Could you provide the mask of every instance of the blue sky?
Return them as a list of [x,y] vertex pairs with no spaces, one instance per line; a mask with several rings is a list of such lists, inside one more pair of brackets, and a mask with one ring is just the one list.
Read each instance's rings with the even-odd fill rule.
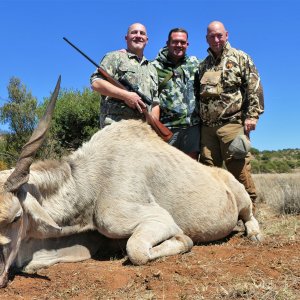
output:
[[[299,74],[300,66],[299,60],[300,48],[300,1],[256,0],[209,1],[193,0],[177,1],[161,0],[157,1],[115,0],[105,1],[97,0],[19,0],[0,0],[0,105],[4,104],[7,98],[7,87],[11,76],[18,77],[39,101],[48,96],[53,89],[59,75],[63,76],[61,88],[79,90],[89,86],[89,76],[94,70],[94,66],[67,44],[62,38],[65,36],[98,63],[106,52],[126,47],[124,37],[129,24],[139,21],[147,26],[149,41],[144,54],[150,59],[154,59],[159,49],[164,46],[170,29],[176,27],[183,27],[188,30],[190,43],[188,54],[202,58],[206,56],[207,45],[205,40],[206,28],[209,22],[218,20],[224,23],[229,33],[229,40],[232,46],[245,51],[252,57],[261,75],[265,96],[265,113],[261,116],[256,131],[251,133],[253,147],[262,150],[275,150],[291,148],[300,148],[299,122],[300,118],[300,78]],[[2,124],[0,130],[8,127]]]

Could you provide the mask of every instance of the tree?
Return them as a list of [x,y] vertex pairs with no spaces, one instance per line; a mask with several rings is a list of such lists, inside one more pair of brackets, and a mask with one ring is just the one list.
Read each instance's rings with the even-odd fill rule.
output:
[[258,155],[259,155],[259,150],[253,147],[250,149],[251,154],[255,156]]
[[[77,149],[83,142],[88,140],[99,128],[99,95],[86,87],[82,92],[71,90],[62,90],[57,101],[51,124],[50,133],[46,143],[49,151],[51,148],[51,153],[47,153],[47,155],[56,156],[60,156],[68,151]],[[39,115],[43,114],[49,101],[47,98],[39,109]]]
[[6,151],[13,157],[17,158],[20,151],[23,145],[25,144],[29,137],[36,124],[36,117],[37,99],[32,96],[31,92],[28,92],[25,85],[22,84],[20,79],[16,77],[12,77],[9,82],[8,89],[8,103],[4,104],[0,109],[0,119],[1,123],[7,123],[9,127],[10,131],[5,137],[6,141]]

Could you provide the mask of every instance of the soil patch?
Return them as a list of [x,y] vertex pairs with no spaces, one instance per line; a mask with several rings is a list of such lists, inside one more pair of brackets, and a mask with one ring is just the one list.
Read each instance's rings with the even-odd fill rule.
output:
[[[299,299],[300,291],[300,242],[299,238],[300,216],[283,217],[274,215],[265,207],[261,207],[259,220],[262,227],[262,232],[266,231],[264,243],[259,244],[253,243],[243,236],[243,233],[237,233],[228,239],[224,241],[207,245],[197,245],[193,247],[192,251],[183,255],[178,255],[157,260],[142,266],[132,266],[126,257],[96,258],[77,263],[64,263],[40,270],[34,275],[19,273],[12,275],[8,286],[0,291],[0,299],[171,299]],[[284,226],[289,234],[282,230],[270,232],[267,229],[275,225]]]

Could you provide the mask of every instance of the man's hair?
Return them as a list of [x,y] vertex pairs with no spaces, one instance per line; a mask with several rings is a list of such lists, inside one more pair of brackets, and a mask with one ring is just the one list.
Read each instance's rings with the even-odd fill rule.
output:
[[171,37],[172,33],[177,32],[182,32],[186,34],[188,39],[188,32],[183,28],[174,28],[172,29],[171,29],[168,35],[168,42],[170,42]]
[[145,28],[146,36],[147,34],[147,30],[145,26],[146,25],[144,25],[141,23],[134,23],[132,24],[128,27],[126,35],[128,35],[130,33],[131,29],[134,25],[140,25],[144,27]]

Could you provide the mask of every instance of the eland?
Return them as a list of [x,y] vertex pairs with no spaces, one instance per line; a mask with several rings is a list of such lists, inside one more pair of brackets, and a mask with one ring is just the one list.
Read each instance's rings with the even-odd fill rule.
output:
[[105,248],[106,241],[125,240],[128,258],[134,265],[141,265],[160,257],[182,253],[191,250],[193,244],[219,240],[229,235],[240,219],[244,222],[247,236],[256,241],[260,241],[261,237],[258,221],[253,216],[251,199],[242,185],[227,170],[202,165],[174,147],[167,144],[145,122],[134,120],[126,120],[115,123],[94,134],[91,139],[70,155],[58,161],[38,161],[33,163],[33,158],[43,141],[50,122],[56,99],[58,95],[60,82],[59,78],[47,111],[29,141],[23,148],[15,168],[0,173],[0,287],[7,285],[9,268],[14,265],[26,272],[32,272],[58,262],[77,261],[90,258],[100,247]]

